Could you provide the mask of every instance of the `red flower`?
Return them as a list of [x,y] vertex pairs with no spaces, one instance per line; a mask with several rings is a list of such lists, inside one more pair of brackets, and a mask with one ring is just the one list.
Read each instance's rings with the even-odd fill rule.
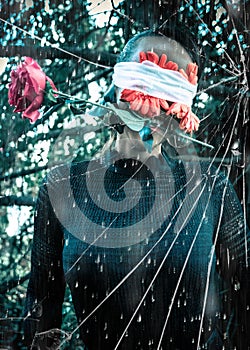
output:
[[198,76],[197,78],[198,70],[198,65],[197,67],[196,63],[189,63],[187,66],[186,72],[182,69],[179,70],[179,71],[191,84],[196,85],[198,81]]
[[[159,116],[161,112],[161,108],[166,111],[167,116],[171,114],[176,116],[177,118],[181,119],[180,124],[180,128],[185,130],[186,132],[190,132],[198,130],[199,124],[199,120],[197,116],[192,112],[190,107],[186,105],[178,103],[168,103],[168,101],[139,92],[134,90],[124,89],[121,94],[121,99],[130,103],[130,109],[138,112],[146,117],[153,118],[151,117]],[[140,64],[141,63],[146,60],[150,61],[156,64],[162,68],[171,70],[178,71],[192,84],[196,85],[198,80],[197,76],[198,70],[198,66],[194,63],[189,63],[185,72],[183,69],[178,70],[178,65],[172,61],[167,61],[167,56],[163,53],[160,58],[156,53],[152,52],[140,52],[139,57]]]
[[145,94],[141,92],[136,91],[127,89],[124,89],[121,94],[121,99],[130,102],[130,109],[139,112],[144,115],[151,118],[151,117],[158,116],[160,113],[160,107],[161,107],[166,110],[169,108],[167,101],[159,98],[150,96]]
[[183,104],[177,103],[173,103],[169,108],[169,109],[166,114],[169,115],[174,115],[179,119],[181,119],[180,124],[180,128],[186,131],[187,132],[197,131],[199,126],[199,122],[200,122],[197,116],[191,111],[191,107],[188,106]]
[[165,113],[168,115],[173,114],[171,115],[176,115],[179,119],[183,118],[186,114],[187,113],[191,110],[191,108],[184,104],[178,103],[172,103],[167,112]]
[[186,114],[185,117],[182,118],[180,122],[180,129],[182,129],[186,131],[187,132],[197,131],[198,130],[200,121],[196,115],[190,110],[189,113]]
[[38,111],[42,104],[44,96],[46,84],[47,80],[52,88],[52,89],[57,90],[52,80],[48,77],[44,73],[41,68],[36,61],[29,57],[26,57],[24,62],[19,65],[16,70],[11,70],[11,82],[9,85],[9,89],[8,94],[9,104],[15,106],[14,112],[22,112],[22,117],[27,118],[34,122],[39,118],[40,113]]

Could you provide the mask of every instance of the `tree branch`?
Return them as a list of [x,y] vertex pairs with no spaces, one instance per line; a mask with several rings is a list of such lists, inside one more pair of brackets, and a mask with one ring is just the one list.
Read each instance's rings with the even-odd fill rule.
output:
[[22,206],[34,206],[35,204],[35,202],[33,198],[28,196],[19,196],[12,195],[8,196],[0,197],[0,206],[11,206],[15,205]]
[[0,176],[0,181],[7,180],[19,177],[21,177],[35,173],[36,173],[42,170],[46,170],[47,169],[47,165],[44,166],[35,168],[24,170],[6,175]]
[[4,294],[8,292],[12,289],[16,287],[24,282],[28,279],[29,279],[30,273],[27,274],[20,278],[14,278],[8,281],[4,281],[0,286],[0,294]]
[[89,50],[69,47],[62,47],[63,52],[55,47],[52,51],[50,46],[43,47],[29,46],[15,46],[9,45],[7,46],[0,46],[0,57],[28,56],[35,58],[44,59],[52,59],[56,58],[67,59],[74,58],[74,56],[77,56],[85,60],[85,59],[96,64],[104,65],[108,67],[112,67],[116,63],[117,55],[112,53],[102,52],[98,51],[92,52],[88,49]]

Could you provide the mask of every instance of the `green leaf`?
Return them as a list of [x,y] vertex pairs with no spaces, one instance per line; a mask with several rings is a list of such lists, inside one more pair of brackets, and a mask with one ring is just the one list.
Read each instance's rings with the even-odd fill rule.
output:
[[53,103],[57,103],[58,101],[56,97],[55,98],[55,93],[54,93],[52,88],[51,87],[51,86],[47,80],[46,84],[44,97],[43,104],[44,105],[51,105]]
[[141,117],[135,113],[131,111],[120,109],[116,107],[112,104],[111,103],[107,103],[107,106],[112,109],[115,113],[115,114],[119,116],[122,121],[131,129],[138,132],[139,131],[144,127],[146,121],[148,121],[148,119]]

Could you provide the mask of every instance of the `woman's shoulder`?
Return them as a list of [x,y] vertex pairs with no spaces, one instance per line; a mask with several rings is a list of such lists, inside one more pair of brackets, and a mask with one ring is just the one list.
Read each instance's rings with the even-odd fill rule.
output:
[[45,178],[46,183],[58,183],[62,182],[67,181],[70,177],[79,175],[83,173],[86,173],[87,169],[88,169],[89,161],[83,161],[79,162],[76,162],[61,164],[49,169]]

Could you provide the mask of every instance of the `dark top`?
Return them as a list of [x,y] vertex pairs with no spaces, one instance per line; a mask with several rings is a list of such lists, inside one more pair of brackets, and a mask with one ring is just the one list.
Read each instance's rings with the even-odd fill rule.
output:
[[146,165],[133,160],[120,160],[106,167],[101,161],[84,162],[56,168],[50,172],[40,189],[36,211],[31,274],[27,292],[25,334],[27,343],[31,344],[36,332],[40,333],[33,342],[34,348],[44,342],[52,349],[56,348],[58,331],[42,333],[47,330],[60,329],[62,306],[66,281],[69,285],[82,339],[89,350],[120,349],[129,350],[226,349],[247,349],[250,345],[248,325],[249,321],[249,274],[247,266],[250,239],[245,226],[241,206],[231,184],[221,172],[207,164],[197,162],[187,163],[177,161],[161,162],[151,158]]

